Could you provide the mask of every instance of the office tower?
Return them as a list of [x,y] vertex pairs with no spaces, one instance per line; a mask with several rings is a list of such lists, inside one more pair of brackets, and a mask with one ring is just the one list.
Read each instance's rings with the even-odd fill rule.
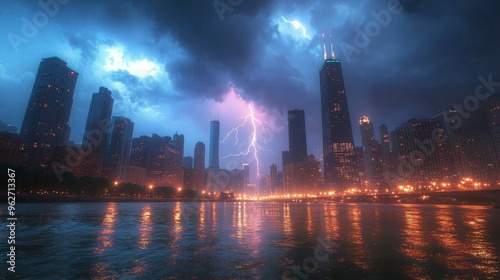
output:
[[386,125],[385,124],[381,124],[379,128],[380,135],[381,139],[381,142],[380,140],[382,150],[384,153],[387,152],[387,154],[390,150],[390,137],[388,129]]
[[498,180],[500,180],[500,94],[495,94],[497,95],[493,95],[485,101],[486,103],[484,107],[487,114],[488,124],[488,129],[491,136],[496,153],[497,164],[499,177],[498,176]]
[[147,167],[148,157],[148,152],[151,145],[151,137],[147,136],[141,136],[138,138],[133,138],[132,140],[132,144],[129,162],[132,165],[145,168]]
[[249,186],[250,184],[250,173],[249,164],[244,163],[242,167],[243,169],[243,187],[245,188]]
[[182,167],[185,169],[193,169],[193,157],[189,156],[185,157],[183,157],[183,162]]
[[391,134],[391,140],[393,151],[397,160],[395,170],[400,170],[397,174],[402,180],[402,183],[406,183],[417,186],[424,186],[433,181],[440,180],[447,180],[450,176],[450,171],[449,167],[450,161],[447,142],[443,140],[447,137],[446,136],[443,124],[439,119],[411,119],[394,130]]
[[215,169],[219,169],[219,142],[220,126],[220,122],[216,120],[210,122],[210,139],[209,160],[209,168]]
[[380,187],[382,174],[381,170],[381,166],[380,145],[375,139],[373,124],[367,116],[360,117],[360,125],[363,154],[365,173],[369,188],[373,188],[377,189]]
[[150,183],[156,186],[170,186],[176,188],[183,186],[183,179],[184,175],[182,165],[183,158],[181,156],[181,151],[180,147],[176,145],[170,137],[162,137],[154,133],[151,138],[147,162],[148,179]]
[[69,126],[68,124],[73,101],[73,97],[78,75],[74,70],[70,69],[64,61],[56,57],[42,59],[40,63],[26,111],[20,133],[21,163],[27,166],[49,167],[50,163],[50,159],[55,148],[64,144],[69,135]]
[[278,176],[277,165],[273,164],[270,167],[270,187],[271,195],[281,195],[281,191],[279,191],[278,184]]
[[355,153],[359,179],[359,186],[363,189],[364,189],[369,187],[369,181],[366,177],[366,172],[364,162],[364,156],[363,147],[355,147]]
[[453,135],[451,139],[452,152],[455,164],[457,180],[462,180],[465,178],[472,178],[476,181],[481,181],[484,183],[490,183],[494,184],[497,179],[498,181],[498,172],[494,144],[491,137],[487,131],[477,130],[471,130],[467,129],[458,132]]
[[173,135],[173,139],[172,141],[179,149],[181,158],[184,157],[184,135],[182,134],[178,134],[177,132]]
[[289,142],[290,162],[296,162],[305,160],[307,156],[306,130],[305,125],[305,118],[304,111],[296,109],[294,110],[288,110],[288,132]]
[[282,164],[283,168],[291,162],[290,156],[290,152],[288,151],[282,151]]
[[392,156],[390,146],[390,136],[389,131],[386,125],[385,124],[381,124],[379,128],[380,135],[381,159],[381,172],[384,178],[384,182],[386,183],[385,180],[385,176],[386,172],[392,170]]
[[354,144],[349,111],[342,70],[340,59],[327,59],[325,54],[325,60],[320,70],[321,111],[322,117],[323,145],[324,176],[325,186],[332,186],[340,190],[357,186],[359,181],[354,150]]
[[284,183],[287,193],[294,194],[315,194],[321,191],[319,181],[320,175],[320,164],[312,154],[302,161],[294,162],[289,163],[284,170]]
[[193,165],[194,163],[194,169],[199,170],[204,170],[205,168],[205,144],[202,142],[197,142],[195,146],[194,153],[194,160]]
[[124,181],[126,180],[126,172],[129,161],[132,143],[132,139],[134,124],[129,118],[113,116],[111,123],[111,129],[106,151],[106,156],[105,158],[106,162],[112,165],[114,170],[113,175],[109,174],[113,180]]
[[[104,87],[100,87],[98,92],[93,94],[89,110],[82,143],[82,148],[90,154],[93,154],[92,159],[96,158],[92,164],[97,167],[97,173],[100,174],[104,158],[104,153],[106,145],[108,141],[109,131],[111,123],[111,117],[114,100],[111,96],[111,91]],[[86,157],[81,160],[86,160]]]

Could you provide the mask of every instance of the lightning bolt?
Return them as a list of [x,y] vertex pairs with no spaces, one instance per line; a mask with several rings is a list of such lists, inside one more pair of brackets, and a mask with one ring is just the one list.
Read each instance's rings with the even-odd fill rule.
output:
[[252,131],[250,144],[246,147],[246,151],[241,152],[236,154],[230,154],[220,158],[222,159],[230,157],[235,157],[252,155],[256,163],[257,174],[257,178],[260,178],[260,163],[258,155],[258,149],[272,152],[272,151],[262,146],[258,142],[257,136],[259,127],[266,136],[264,122],[260,121],[255,115],[252,105],[248,105],[249,109],[249,114],[243,117],[243,122],[234,128],[229,131],[224,139],[219,143],[224,143],[230,137],[234,134],[235,142],[235,146],[239,140],[238,136],[239,134],[239,129],[245,126],[249,121]]
[[311,38],[307,33],[306,29],[303,24],[296,20],[290,21],[286,19],[286,18],[282,16],[283,20],[287,23],[291,24],[295,29],[300,29],[302,31],[302,35],[306,38],[310,40],[311,40]]

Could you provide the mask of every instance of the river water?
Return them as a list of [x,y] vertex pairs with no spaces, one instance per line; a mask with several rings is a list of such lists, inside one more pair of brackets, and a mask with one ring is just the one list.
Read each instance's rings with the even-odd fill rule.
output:
[[[313,203],[229,202],[180,202],[136,203],[60,203],[18,204],[16,208],[18,218],[16,230],[16,273],[8,272],[5,265],[0,275],[26,279],[283,279],[399,279],[500,279],[500,210],[474,206],[355,204]],[[5,238],[8,233],[5,226],[0,232]],[[2,251],[7,253],[6,242],[2,241]],[[7,258],[2,252],[4,264]]]

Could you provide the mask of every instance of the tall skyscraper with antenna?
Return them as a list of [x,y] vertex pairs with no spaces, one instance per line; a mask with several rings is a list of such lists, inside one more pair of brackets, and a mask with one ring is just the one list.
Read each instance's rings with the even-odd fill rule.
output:
[[341,63],[335,56],[331,42],[331,59],[327,58],[326,46],[324,42],[324,32],[323,35],[324,56],[325,60],[319,72],[320,76],[321,107],[322,119],[323,145],[324,179],[326,187],[333,187],[339,190],[358,186],[359,182],[359,178],[354,150],[354,144],[350,117]]

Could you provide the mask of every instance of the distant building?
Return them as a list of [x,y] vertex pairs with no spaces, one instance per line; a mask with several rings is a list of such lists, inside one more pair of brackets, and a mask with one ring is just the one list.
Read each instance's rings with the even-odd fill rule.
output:
[[288,110],[288,138],[289,142],[290,162],[303,161],[307,156],[306,126],[305,125],[305,115],[303,110],[294,109],[296,110]]
[[7,132],[15,134],[17,133],[17,127],[9,123],[7,123],[0,121],[0,132]]
[[278,173],[277,166],[274,164],[273,163],[270,167],[270,191],[271,195],[281,195],[282,193],[280,189],[278,177]]
[[14,133],[10,133],[5,131],[0,131],[0,163],[4,163],[15,164],[17,163],[17,155],[20,143],[19,135]]
[[193,167],[194,169],[201,170],[205,170],[205,144],[202,142],[197,142],[195,146],[194,154]]
[[133,138],[132,140],[132,144],[130,158],[129,160],[132,165],[140,167],[147,168],[149,150],[151,146],[151,137],[147,136],[141,136],[138,138]]
[[220,168],[219,163],[219,148],[220,126],[220,122],[216,120],[210,122],[210,139],[209,160],[209,168],[215,169],[219,169]]
[[103,163],[106,145],[107,143],[111,125],[111,117],[114,100],[111,96],[111,91],[104,87],[100,87],[98,92],[93,94],[89,110],[82,143],[82,148],[89,152],[95,160],[94,164],[98,167],[98,177],[100,174]]
[[183,162],[182,167],[187,170],[189,169],[193,169],[193,157],[189,156],[185,157],[183,157]]
[[317,162],[312,154],[308,158],[302,161],[294,162],[289,163],[286,168],[284,172],[284,183],[286,187],[286,194],[315,194],[322,191],[322,186],[318,183],[321,177],[320,170],[320,164],[318,160]]
[[54,149],[58,146],[64,145],[69,136],[69,120],[73,101],[73,97],[78,75],[74,70],[70,69],[64,61],[56,57],[42,59],[40,63],[26,111],[20,133],[20,148],[21,162],[23,165],[36,167],[49,168],[51,164],[50,161]]
[[130,119],[123,117],[115,117],[112,118],[110,135],[106,150],[106,162],[114,166],[115,170],[114,174],[111,179],[113,180],[124,181],[127,179],[126,174],[129,161],[132,143],[132,139],[134,124]]
[[[401,172],[395,173],[402,182],[411,184],[417,186],[428,186],[430,182],[438,180],[448,180],[450,177],[449,161],[450,162],[449,152],[449,147],[446,141],[446,135],[441,121],[437,119],[411,119],[394,130],[391,134],[391,142],[397,160],[396,164]],[[395,185],[394,179],[391,184]]]
[[147,169],[143,167],[141,167],[129,164],[127,167],[126,177],[125,182],[143,186],[145,186],[148,184],[147,175]]
[[324,184],[329,187],[334,187],[338,190],[342,190],[356,186],[359,184],[358,170],[356,164],[353,136],[349,111],[341,64],[340,60],[334,59],[327,59],[325,54],[325,60],[319,72],[320,78],[321,105],[323,140]]
[[183,186],[184,171],[182,167],[182,163],[183,159],[181,153],[181,148],[174,143],[170,137],[161,137],[154,133],[151,138],[150,145],[148,151],[147,167],[148,173],[148,182],[156,186],[170,186],[176,188]]
[[366,178],[368,182],[368,188],[380,190],[382,185],[382,167],[381,150],[380,145],[375,139],[373,124],[367,116],[360,117],[360,122],[361,138],[362,142],[364,163],[365,173]]

